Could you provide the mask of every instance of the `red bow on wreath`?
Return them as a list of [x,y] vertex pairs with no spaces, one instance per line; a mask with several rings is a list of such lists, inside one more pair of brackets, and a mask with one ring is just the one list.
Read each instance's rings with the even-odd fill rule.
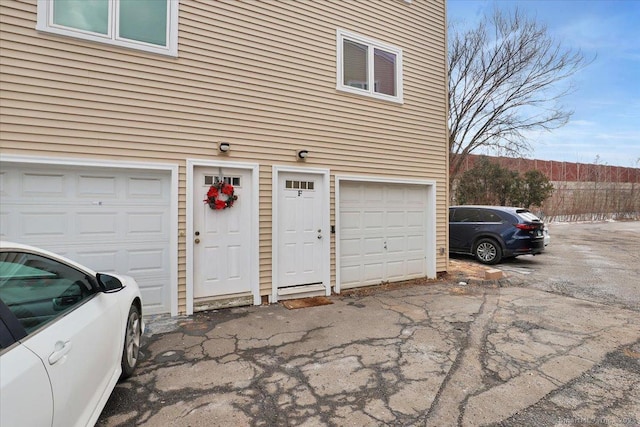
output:
[[[234,202],[239,198],[234,193],[234,187],[230,184],[220,181],[210,187],[203,202],[208,204],[211,209],[216,210],[220,210],[232,207]],[[219,199],[221,193],[226,196],[225,200]]]

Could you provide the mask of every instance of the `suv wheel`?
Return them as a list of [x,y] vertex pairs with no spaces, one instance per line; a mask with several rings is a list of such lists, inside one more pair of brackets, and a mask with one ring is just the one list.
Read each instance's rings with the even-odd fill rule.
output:
[[500,246],[495,240],[486,238],[478,241],[475,247],[474,251],[474,255],[476,259],[480,262],[484,264],[497,264],[502,258],[502,251]]

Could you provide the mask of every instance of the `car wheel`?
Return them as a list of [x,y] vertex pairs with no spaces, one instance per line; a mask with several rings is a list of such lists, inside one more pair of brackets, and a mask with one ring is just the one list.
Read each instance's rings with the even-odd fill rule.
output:
[[141,318],[140,311],[135,304],[130,307],[125,332],[125,338],[121,364],[122,368],[121,378],[123,379],[132,375],[138,361],[139,350],[142,331],[141,328]]
[[481,239],[476,245],[474,251],[475,258],[480,262],[486,264],[495,264],[499,262],[502,258],[502,251],[500,246],[495,240],[491,239]]

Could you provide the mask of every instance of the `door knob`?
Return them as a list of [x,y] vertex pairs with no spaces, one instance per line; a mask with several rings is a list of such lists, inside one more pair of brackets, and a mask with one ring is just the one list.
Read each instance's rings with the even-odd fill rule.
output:
[[200,242],[200,239],[198,238],[197,238],[193,241],[197,244],[201,243]]
[[318,234],[317,238],[320,239],[322,239],[322,235],[320,234]]

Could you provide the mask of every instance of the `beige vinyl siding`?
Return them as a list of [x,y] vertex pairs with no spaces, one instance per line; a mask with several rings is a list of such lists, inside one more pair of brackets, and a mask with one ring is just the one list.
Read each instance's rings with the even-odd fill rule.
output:
[[[227,140],[233,147],[228,160],[260,164],[259,223],[260,285],[263,295],[271,291],[271,165],[296,165],[294,150],[301,147],[311,151],[305,166],[331,169],[331,224],[335,224],[334,175],[342,174],[431,179],[437,181],[437,250],[447,247],[447,165],[445,57],[445,0],[383,0],[354,2],[332,1],[297,1],[249,2],[194,0],[180,0],[178,59],[36,32],[36,0],[3,0],[0,4],[2,59],[0,63],[2,91],[2,153],[174,163],[179,165],[179,232],[186,231],[186,159],[220,159],[216,143]],[[336,30],[340,28],[403,49],[404,101],[402,105],[336,91]],[[179,237],[179,310],[185,311],[186,237]],[[335,235],[331,235],[331,280],[335,283]],[[437,271],[447,269],[447,255],[437,255]]]

